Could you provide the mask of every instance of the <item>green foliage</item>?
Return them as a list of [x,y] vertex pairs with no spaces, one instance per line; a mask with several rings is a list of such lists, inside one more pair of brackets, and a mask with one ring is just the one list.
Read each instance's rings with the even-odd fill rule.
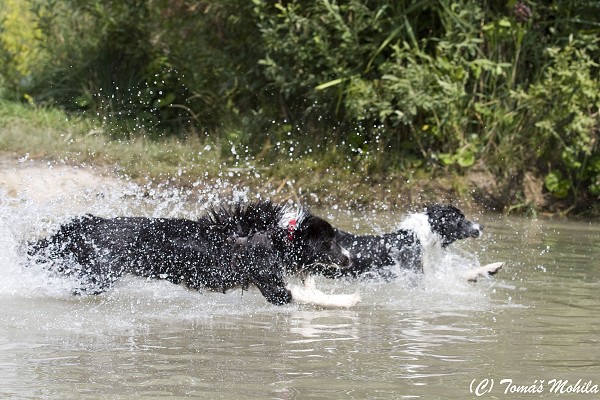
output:
[[[251,52],[259,45],[252,40],[257,30],[247,18],[251,13],[251,4],[240,1],[163,1],[127,0],[123,1],[77,0],[28,0],[39,34],[37,45],[47,57],[32,57],[28,69],[32,74],[24,77],[32,83],[21,89],[37,103],[59,105],[67,110],[82,112],[105,123],[116,136],[178,134],[188,131],[202,133],[216,127],[246,104],[252,107],[257,92],[262,86],[256,72],[245,68],[258,58]],[[246,45],[248,51],[239,51]]]
[[546,176],[544,183],[546,187],[555,197],[560,198],[566,198],[571,188],[571,183],[568,179],[564,178],[562,173],[559,170],[548,173]]
[[496,176],[499,190],[513,193],[512,201],[524,197],[518,183],[526,173],[544,181],[547,192],[583,207],[600,196],[600,157],[598,146],[600,94],[600,45],[600,2],[580,0],[555,1],[379,0],[279,0],[123,0],[29,0],[31,22],[27,40],[36,44],[21,55],[17,49],[20,36],[15,11],[2,17],[0,45],[4,50],[0,83],[14,95],[36,103],[53,104],[100,119],[116,136],[163,135],[211,136],[212,142],[275,162],[298,157],[330,163],[345,163],[348,169],[365,174],[385,175],[422,168],[460,173],[483,167]]
[[43,49],[36,45],[39,33],[28,10],[27,4],[19,0],[3,0],[0,4],[0,95],[5,98],[17,98],[23,95],[23,91],[29,82],[29,76],[35,63],[43,63],[45,58]]
[[582,36],[577,40],[571,36],[565,46],[547,48],[549,61],[539,81],[518,92],[517,96],[521,107],[527,110],[527,123],[531,125],[528,130],[533,133],[527,142],[536,158],[530,161],[537,163],[541,171],[549,169],[545,182],[547,189],[559,198],[565,197],[571,192],[577,201],[581,189],[595,191],[600,177],[597,164],[598,154],[598,134],[600,130],[600,120],[598,111],[600,107],[600,83],[598,79],[598,65],[589,54],[597,51],[599,41],[596,37]]

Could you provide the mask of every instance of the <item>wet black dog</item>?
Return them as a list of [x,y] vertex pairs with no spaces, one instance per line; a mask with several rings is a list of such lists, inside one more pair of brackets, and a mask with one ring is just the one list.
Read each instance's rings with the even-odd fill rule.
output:
[[253,204],[214,209],[198,220],[125,217],[106,219],[89,215],[78,218],[64,225],[53,235],[29,245],[28,254],[34,261],[48,264],[51,269],[82,279],[78,293],[99,294],[110,288],[114,282],[126,273],[183,284],[192,289],[206,288],[222,292],[238,287],[245,288],[254,284],[269,302],[280,305],[292,302],[292,293],[286,286],[285,278],[290,275],[300,274],[305,276],[319,273],[322,268],[343,268],[349,265],[348,253],[336,243],[334,229],[328,222],[305,211],[293,211],[289,208],[269,202],[258,202]]
[[343,270],[328,270],[323,274],[330,277],[339,277],[343,276],[356,278],[362,276],[389,279],[393,278],[397,267],[419,271],[427,273],[441,257],[441,251],[455,241],[471,237],[476,238],[481,235],[483,227],[477,223],[469,221],[459,209],[451,205],[441,205],[437,204],[427,208],[421,213],[410,214],[400,225],[400,229],[394,232],[381,235],[357,235],[336,229],[336,241],[342,246],[348,249],[351,254],[351,267]]

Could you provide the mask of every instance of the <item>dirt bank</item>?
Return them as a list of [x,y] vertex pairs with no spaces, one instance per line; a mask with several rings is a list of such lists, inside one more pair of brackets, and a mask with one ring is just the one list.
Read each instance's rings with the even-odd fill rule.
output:
[[[152,197],[174,191],[185,192],[185,201],[194,200],[198,205],[214,203],[222,199],[250,199],[258,197],[282,201],[292,200],[312,207],[387,211],[394,210],[401,212],[435,202],[453,203],[468,211],[507,211],[526,212],[544,209],[547,205],[548,194],[543,192],[543,182],[531,176],[515,181],[514,186],[499,188],[492,174],[479,169],[463,177],[427,179],[412,179],[400,176],[386,176],[375,180],[366,176],[359,179],[355,177],[321,176],[297,172],[294,177],[278,178],[254,171],[242,171],[223,169],[223,174],[217,177],[177,176],[165,178],[159,181],[148,178],[130,179],[119,174],[116,166],[80,165],[57,161],[49,161],[24,157],[20,158],[9,153],[0,153],[0,191],[10,198],[50,205],[59,203],[64,208],[69,208],[73,211],[88,211],[98,197],[109,197],[113,199],[130,195]],[[513,204],[512,209],[506,210],[507,204]]]
[[0,157],[0,190],[6,197],[25,202],[33,202],[39,206],[44,205],[59,204],[65,208],[72,208],[80,204],[82,199],[103,195],[122,189],[124,182],[114,174],[110,174],[107,170],[86,166],[76,166],[58,163],[53,163],[25,158],[17,158],[4,155]]
[[[90,202],[99,197],[126,197],[134,191],[136,196],[152,197],[176,189],[185,189],[186,200],[213,201],[217,198],[270,198],[276,201],[290,200],[311,206],[341,208],[371,208],[387,210],[391,207],[403,210],[433,201],[443,201],[462,202],[454,196],[450,184],[443,182],[432,183],[406,182],[396,177],[388,177],[385,181],[344,184],[334,176],[326,179],[301,174],[293,178],[258,177],[253,174],[243,174],[227,172],[222,177],[196,180],[190,177],[169,178],[161,182],[144,179],[131,180],[116,173],[117,168],[83,165],[74,165],[69,163],[21,158],[4,154],[0,156],[0,191],[10,198],[42,205],[58,204],[63,208],[69,208],[73,211],[80,209],[89,209]],[[462,207],[471,207],[468,202]]]

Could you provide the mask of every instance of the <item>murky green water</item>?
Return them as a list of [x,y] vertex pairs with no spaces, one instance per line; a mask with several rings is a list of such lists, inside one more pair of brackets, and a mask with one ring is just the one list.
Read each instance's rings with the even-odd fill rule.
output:
[[[457,245],[438,273],[419,284],[402,279],[392,283],[318,282],[323,291],[345,293],[360,290],[363,302],[349,310],[327,310],[295,305],[280,307],[269,305],[257,291],[222,294],[192,292],[167,283],[128,278],[109,293],[96,297],[71,297],[66,284],[24,264],[17,242],[36,230],[31,219],[20,219],[13,203],[2,208],[0,240],[4,253],[0,257],[0,399],[137,399],[176,398],[231,399],[379,399],[422,398],[427,399],[490,398],[599,398],[600,372],[600,229],[597,224],[528,220],[486,215],[477,217],[486,227],[484,238]],[[505,269],[497,276],[472,285],[459,278],[459,272],[477,263],[506,261]],[[362,231],[370,225],[391,231],[398,219],[393,213],[359,221]],[[551,379],[569,380],[562,389],[580,392],[560,395],[552,392]],[[357,221],[338,213],[336,224],[350,229]],[[513,394],[532,384],[540,394]],[[501,380],[512,379],[513,387]]]

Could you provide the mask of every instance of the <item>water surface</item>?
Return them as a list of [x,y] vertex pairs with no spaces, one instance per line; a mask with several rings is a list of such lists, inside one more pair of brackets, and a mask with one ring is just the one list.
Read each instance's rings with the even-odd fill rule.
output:
[[[60,201],[37,203],[1,193],[0,201],[0,398],[23,399],[99,399],[211,398],[220,399],[319,399],[476,398],[557,398],[548,383],[552,378],[600,385],[600,272],[598,268],[600,227],[592,223],[522,219],[491,215],[475,216],[486,227],[483,239],[460,242],[439,264],[437,273],[419,282],[409,275],[394,282],[335,282],[319,279],[319,287],[326,292],[349,293],[359,289],[363,301],[352,309],[324,309],[295,305],[279,307],[268,304],[256,290],[227,293],[193,292],[168,283],[129,277],[103,296],[70,296],[70,282],[28,265],[23,256],[22,241],[41,235],[76,214],[90,211],[102,215],[194,216],[206,204],[205,200],[183,206],[177,194],[150,201],[146,196],[102,196],[86,194],[70,205]],[[400,211],[365,215],[318,210],[338,226],[359,231],[389,231],[399,224]],[[459,274],[478,265],[499,260],[507,264],[498,276],[473,284],[465,282]],[[512,379],[514,385],[536,385],[541,393],[516,395],[503,379]],[[567,398],[600,398],[600,394],[576,393]]]

